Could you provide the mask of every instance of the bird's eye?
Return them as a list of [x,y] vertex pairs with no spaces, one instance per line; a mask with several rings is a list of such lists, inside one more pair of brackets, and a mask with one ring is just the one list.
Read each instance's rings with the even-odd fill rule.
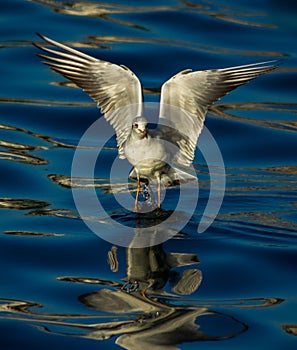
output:
[[135,128],[138,128],[138,124],[136,122],[134,125]]

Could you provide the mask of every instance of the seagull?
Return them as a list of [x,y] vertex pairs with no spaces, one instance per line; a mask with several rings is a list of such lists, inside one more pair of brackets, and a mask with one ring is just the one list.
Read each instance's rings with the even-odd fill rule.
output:
[[143,95],[140,81],[134,73],[124,65],[117,65],[88,55],[40,34],[38,34],[41,39],[55,49],[49,48],[39,43],[32,44],[44,52],[38,54],[51,69],[73,82],[87,93],[97,104],[105,118],[115,130],[119,157],[128,161],[134,166],[128,177],[137,181],[137,189],[134,207],[135,212],[139,211],[138,199],[141,188],[141,183],[149,184],[157,181],[158,197],[157,207],[161,208],[161,183],[166,187],[178,185],[197,178],[180,169],[192,165],[199,134],[201,133],[208,108],[216,101],[234,89],[249,82],[262,74],[268,73],[277,67],[277,61],[269,61],[227,68],[196,71],[189,69],[183,70],[172,77],[161,86],[161,93],[158,126],[154,129],[148,129],[148,120],[144,117],[143,106]]

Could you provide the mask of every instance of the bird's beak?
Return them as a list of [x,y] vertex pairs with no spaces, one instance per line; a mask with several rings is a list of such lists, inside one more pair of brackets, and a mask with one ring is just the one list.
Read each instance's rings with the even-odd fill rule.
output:
[[140,130],[141,134],[145,136],[147,139],[147,130],[146,129],[144,130]]

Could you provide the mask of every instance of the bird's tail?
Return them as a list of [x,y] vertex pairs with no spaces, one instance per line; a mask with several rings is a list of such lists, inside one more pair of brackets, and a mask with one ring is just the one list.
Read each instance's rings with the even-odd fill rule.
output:
[[175,185],[183,184],[194,181],[198,181],[197,177],[186,172],[178,168],[172,167],[168,173],[168,177],[171,179],[173,187]]

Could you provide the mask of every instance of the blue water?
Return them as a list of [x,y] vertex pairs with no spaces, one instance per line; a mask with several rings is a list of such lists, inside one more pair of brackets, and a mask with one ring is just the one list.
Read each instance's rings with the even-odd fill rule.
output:
[[[121,349],[296,349],[297,343],[297,235],[297,191],[296,134],[297,10],[296,1],[265,0],[257,1],[133,1],[101,3],[97,1],[2,0],[0,4],[0,37],[1,68],[0,175],[1,181],[0,204],[1,223],[0,230],[0,349]],[[31,41],[39,42],[36,31],[102,59],[127,66],[137,74],[143,84],[146,102],[158,102],[161,84],[180,70],[218,68],[276,59],[282,62],[279,69],[232,92],[213,106],[207,116],[206,124],[219,146],[225,163],[226,191],[219,214],[211,226],[203,233],[196,233],[209,194],[209,180],[207,167],[198,153],[193,164],[199,176],[200,191],[197,210],[178,235],[158,246],[140,249],[132,249],[113,245],[94,234],[79,217],[70,188],[71,165],[76,146],[84,132],[100,115],[90,98],[41,64]],[[99,166],[97,175],[99,184],[98,195],[111,215],[133,227],[137,226],[136,216],[121,209],[107,189],[108,170]],[[179,192],[173,188],[164,202],[165,207],[175,200]],[[103,154],[106,164],[116,156],[116,150],[110,149]],[[113,231],[112,223],[105,230]],[[136,281],[134,286],[125,281]]]

